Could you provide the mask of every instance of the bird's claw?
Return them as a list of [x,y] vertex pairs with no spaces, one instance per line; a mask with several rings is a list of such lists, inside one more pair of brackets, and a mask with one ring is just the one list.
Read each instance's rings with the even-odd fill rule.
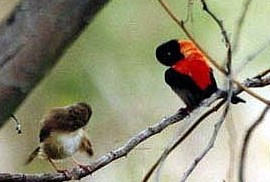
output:
[[186,115],[186,116],[190,115],[191,110],[187,107],[183,108],[178,109],[177,113],[182,115]]
[[78,164],[78,166],[82,169],[86,171],[91,171],[92,169],[93,168],[89,165],[82,164]]
[[60,173],[64,174],[66,177],[66,178],[70,178],[68,179],[72,178],[72,176],[68,170],[64,169],[58,169],[57,172]]

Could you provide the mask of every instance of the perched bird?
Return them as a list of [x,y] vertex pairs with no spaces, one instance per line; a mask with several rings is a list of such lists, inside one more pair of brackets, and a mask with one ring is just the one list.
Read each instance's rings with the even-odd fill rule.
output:
[[[92,113],[91,107],[87,104],[82,102],[70,106],[53,108],[45,116],[42,121],[42,126],[39,134],[39,138],[40,144],[31,154],[24,164],[28,164],[38,155],[43,158],[48,160],[56,170],[58,172],[64,172],[67,170],[62,170],[58,169],[53,160],[64,159],[68,157],[72,157],[77,151],[86,152],[89,156],[93,155],[92,147],[89,139],[86,133],[85,128],[88,123]],[[72,158],[75,163],[81,167],[87,167],[81,164]]]
[[[176,40],[174,39],[162,44],[156,48],[156,57],[159,62],[164,65],[169,67],[165,73],[165,81],[171,88],[183,101],[186,105],[185,110],[188,112],[194,109],[200,105],[201,101],[209,97],[218,90],[217,86],[212,70],[208,64],[208,60],[203,54],[191,41],[183,40]],[[244,100],[236,96],[232,96],[231,102],[235,104],[241,102],[245,102]]]

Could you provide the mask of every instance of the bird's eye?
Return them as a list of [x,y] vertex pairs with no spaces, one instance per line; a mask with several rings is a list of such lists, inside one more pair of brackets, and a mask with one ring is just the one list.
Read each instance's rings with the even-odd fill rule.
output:
[[171,52],[167,52],[167,56],[171,56],[173,54]]

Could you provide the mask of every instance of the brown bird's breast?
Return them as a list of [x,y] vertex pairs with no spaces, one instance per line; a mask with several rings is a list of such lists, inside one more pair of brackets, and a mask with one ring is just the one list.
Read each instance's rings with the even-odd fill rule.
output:
[[41,156],[53,159],[63,159],[71,156],[75,154],[79,149],[81,145],[83,139],[85,135],[85,130],[83,129],[79,129],[73,132],[55,131],[51,133],[49,137],[44,140],[40,145],[40,152]]

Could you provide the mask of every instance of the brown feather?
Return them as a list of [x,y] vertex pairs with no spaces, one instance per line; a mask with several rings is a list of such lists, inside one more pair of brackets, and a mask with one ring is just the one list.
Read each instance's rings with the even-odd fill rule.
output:
[[91,143],[89,139],[85,136],[82,141],[80,148],[80,151],[84,151],[85,152],[90,156],[92,156],[94,154],[93,151]]
[[91,107],[87,104],[82,102],[70,106],[53,108],[46,114],[42,120],[42,126],[39,135],[40,140],[40,144],[31,154],[28,158],[25,163],[26,165],[30,163],[38,154],[43,155],[49,160],[54,159],[63,159],[71,156],[79,150],[86,152],[89,156],[93,156],[93,152],[91,144],[84,130],[84,129],[88,123],[92,113]]

